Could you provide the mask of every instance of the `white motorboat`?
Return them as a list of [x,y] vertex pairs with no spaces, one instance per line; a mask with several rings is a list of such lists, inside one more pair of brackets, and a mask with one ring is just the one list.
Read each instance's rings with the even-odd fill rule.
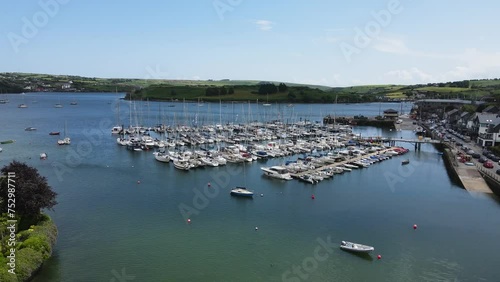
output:
[[316,184],[320,181],[316,180],[313,176],[306,174],[305,175],[299,176],[298,179],[303,182],[311,184]]
[[123,129],[122,126],[114,126],[111,130],[111,134],[119,134],[121,133]]
[[164,162],[166,163],[170,162],[170,158],[168,154],[162,153],[160,153],[156,152],[155,154],[154,152],[155,158],[156,160],[160,162]]
[[343,166],[351,169],[358,169],[359,167],[354,165],[348,164],[343,164]]
[[40,155],[40,159],[43,160],[47,159],[47,154],[45,153],[41,153]]
[[248,190],[244,187],[235,187],[235,188],[231,190],[230,194],[234,196],[247,197],[253,197],[254,193],[254,192]]
[[61,140],[61,139],[57,141],[58,145],[70,145],[71,143],[71,141],[69,137],[67,137],[65,138]]
[[362,253],[367,253],[373,251],[374,251],[374,247],[360,244],[346,241],[342,241],[340,245],[340,248],[344,250],[353,252]]
[[286,180],[291,180],[292,178],[290,175],[290,174],[286,168],[279,166],[274,166],[270,167],[261,167],[261,170],[265,172],[263,173],[267,176],[279,179]]
[[202,157],[201,156],[200,161],[206,165],[210,166],[215,167],[219,166],[219,164],[215,159],[207,157]]
[[175,160],[173,163],[175,168],[179,169],[180,170],[186,170],[186,171],[190,169],[191,167],[190,163],[188,161],[184,160]]
[[347,172],[353,171],[351,170],[353,169],[342,166],[337,166],[337,168],[342,169],[344,171],[349,171]]

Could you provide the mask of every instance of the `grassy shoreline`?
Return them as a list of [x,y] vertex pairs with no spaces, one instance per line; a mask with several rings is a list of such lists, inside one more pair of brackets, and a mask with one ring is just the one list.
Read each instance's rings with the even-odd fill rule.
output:
[[[0,281],[5,282],[29,281],[40,269],[45,261],[51,257],[52,253],[52,249],[56,241],[58,232],[55,224],[48,215],[43,214],[36,219],[22,219],[18,220],[15,251],[15,271],[8,272],[10,268],[8,256],[12,247],[8,246],[5,241],[8,237],[4,237],[1,246],[0,265]],[[8,218],[5,214],[0,217],[2,225],[6,224]]]

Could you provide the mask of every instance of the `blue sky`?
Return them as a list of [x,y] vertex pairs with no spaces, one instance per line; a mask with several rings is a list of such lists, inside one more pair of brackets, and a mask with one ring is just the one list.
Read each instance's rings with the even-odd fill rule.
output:
[[0,6],[0,72],[25,72],[78,75],[97,77],[192,79],[240,79],[267,80],[339,86],[375,84],[406,84],[500,77],[500,17],[500,2],[491,0],[476,2],[469,1],[391,0],[338,1],[330,0],[174,0],[170,1],[150,0],[141,1],[123,0],[41,0],[37,1],[1,1]]

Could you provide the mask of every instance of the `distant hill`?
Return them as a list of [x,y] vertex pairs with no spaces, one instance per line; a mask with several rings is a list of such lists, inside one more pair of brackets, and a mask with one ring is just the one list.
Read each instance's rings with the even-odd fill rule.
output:
[[232,101],[258,101],[273,103],[330,103],[334,102],[345,103],[387,101],[428,98],[490,99],[496,101],[500,101],[500,79],[469,80],[441,83],[433,83],[413,85],[373,85],[342,87],[332,87],[317,85],[309,85],[274,81],[236,80],[225,79],[219,80],[185,80],[101,78],[66,75],[33,74],[28,73],[0,73],[0,93],[43,92],[127,92],[127,99],[175,100]]

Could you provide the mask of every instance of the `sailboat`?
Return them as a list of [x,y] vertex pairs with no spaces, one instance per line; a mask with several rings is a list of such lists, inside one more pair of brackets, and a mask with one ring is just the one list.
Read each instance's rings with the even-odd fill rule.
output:
[[[232,189],[230,193],[232,196],[245,197],[253,197],[254,193],[253,191],[247,190],[247,187],[237,186],[236,187]],[[244,172],[244,177],[246,183],[245,165],[245,161],[243,170]]]
[[[24,102],[24,96],[22,96],[23,100],[23,103],[19,104],[18,107],[19,108],[28,108],[28,107]],[[23,92],[22,94],[24,94]]]
[[[5,104],[9,102],[9,100],[7,99],[0,99],[0,104]],[[2,95],[3,97],[3,92]]]
[[65,121],[64,135],[64,139],[59,139],[57,142],[58,145],[70,145],[71,143],[71,142],[70,138],[66,136],[66,132],[67,128],[66,122]]
[[59,102],[55,104],[54,103],[54,108],[62,108],[63,106],[60,101],[60,97],[59,100]]
[[266,103],[263,103],[263,106],[271,106],[271,105],[268,101],[268,93],[267,96]]

